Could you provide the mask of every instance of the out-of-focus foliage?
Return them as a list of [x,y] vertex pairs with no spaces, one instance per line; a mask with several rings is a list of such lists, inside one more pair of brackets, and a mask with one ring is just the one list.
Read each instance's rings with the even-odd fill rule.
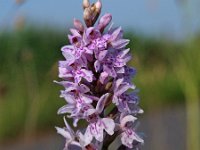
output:
[[[46,130],[51,129],[62,120],[62,117],[58,117],[56,114],[57,109],[65,103],[59,97],[59,86],[55,85],[52,81],[57,79],[57,61],[62,58],[60,51],[61,46],[67,44],[66,33],[45,29],[40,29],[28,28],[23,30],[14,32],[4,32],[0,33],[0,119],[0,139],[7,137],[15,136],[23,133],[27,135],[36,130]],[[138,73],[134,81],[140,90],[141,104],[146,111],[153,109],[157,106],[164,106],[181,103],[185,102],[186,97],[185,92],[185,82],[182,80],[192,80],[195,84],[196,91],[200,92],[199,90],[200,84],[200,44],[199,46],[200,37],[196,37],[185,42],[175,42],[164,39],[157,39],[157,40],[133,35],[130,33],[125,36],[131,40],[130,47],[131,47],[133,55],[132,65],[136,67]],[[192,73],[192,75],[186,72]]]

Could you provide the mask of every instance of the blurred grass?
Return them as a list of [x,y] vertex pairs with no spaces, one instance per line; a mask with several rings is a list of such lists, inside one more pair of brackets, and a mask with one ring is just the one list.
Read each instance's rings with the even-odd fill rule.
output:
[[[57,61],[62,58],[60,51],[61,46],[65,45],[67,41],[65,33],[50,29],[38,29],[29,27],[22,30],[10,32],[8,31],[0,33],[0,119],[0,140],[21,135],[28,136],[36,131],[52,130],[55,125],[61,124],[62,118],[56,114],[58,108],[65,103],[59,97],[59,86],[52,83],[53,80],[57,79]],[[138,73],[134,80],[135,83],[140,90],[141,105],[147,112],[153,110],[158,107],[164,107],[186,103],[189,107],[191,103],[193,108],[188,108],[188,113],[193,116],[187,121],[195,124],[188,124],[189,132],[193,131],[191,137],[198,135],[198,124],[199,120],[195,122],[195,118],[199,116],[199,104],[200,82],[200,44],[199,46],[200,36],[197,36],[185,42],[177,42],[166,39],[153,39],[128,33],[126,37],[131,39],[130,46],[134,56],[131,65],[135,66],[138,71]],[[194,107],[196,112],[190,112]],[[197,134],[193,133],[197,130]]]

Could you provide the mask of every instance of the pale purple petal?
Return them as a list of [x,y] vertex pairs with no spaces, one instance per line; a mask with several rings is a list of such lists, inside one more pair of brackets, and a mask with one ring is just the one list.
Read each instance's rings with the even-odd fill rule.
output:
[[72,138],[71,134],[69,132],[62,128],[56,127],[55,127],[57,131],[57,133],[61,135],[67,139],[65,140],[71,140]]
[[112,101],[115,105],[119,105],[119,98],[115,95],[113,95],[113,97]]
[[67,68],[59,67],[59,78],[70,78],[74,76],[70,73],[69,72]]
[[61,90],[61,92],[60,97],[65,99],[67,103],[72,104],[74,104],[76,100],[74,94],[75,93],[71,93],[66,91]]
[[88,126],[91,134],[93,135],[91,136],[94,136],[96,140],[98,140],[100,142],[104,141],[103,140],[103,127],[99,125],[99,121],[98,123],[95,123],[91,124]]
[[116,73],[120,74],[124,74],[125,72],[125,68],[123,67],[118,67],[120,68],[115,68],[116,72]]
[[103,50],[102,52],[101,50],[98,56],[98,60],[101,61],[104,59],[108,52],[108,50]]
[[96,108],[97,113],[99,113],[100,114],[103,110],[107,100],[109,99],[107,98],[111,95],[108,93],[106,94],[105,94],[102,96],[101,97],[98,102]]
[[125,46],[129,44],[128,43],[131,41],[127,39],[120,39],[116,41],[114,41],[110,44],[114,47],[113,48],[117,49],[121,49],[127,47]]
[[81,46],[81,37],[79,36],[72,35],[68,35],[68,38],[71,44],[72,44],[79,47]]
[[85,102],[83,103],[87,103],[88,104],[93,102],[93,100],[91,98],[84,94],[80,94],[80,98]]
[[109,135],[113,135],[114,134],[115,124],[113,120],[114,119],[107,118],[103,118],[102,120],[104,127],[104,128]]
[[73,29],[70,29],[71,32],[73,36],[79,37],[81,40],[81,35],[78,30],[71,28]]
[[143,144],[144,142],[144,140],[140,137],[132,130],[128,130],[124,132],[120,135],[123,136],[121,138],[122,144],[130,148],[133,148],[133,141],[139,142],[139,143]]
[[104,28],[110,23],[112,19],[112,15],[110,14],[106,14],[100,18],[98,25],[99,30],[102,32],[103,32]]
[[80,20],[76,19],[75,18],[73,22],[76,29],[82,32],[84,31],[84,26],[81,22]]
[[62,52],[73,52],[74,50],[74,46],[70,45],[65,45],[67,46],[63,46],[61,49]]
[[67,64],[70,65],[75,62],[75,58],[73,54],[70,52],[62,52],[63,56],[65,57],[66,61]]
[[120,120],[120,124],[122,128],[125,127],[126,123],[129,122],[134,122],[138,119],[137,118],[131,115],[126,115],[128,116],[123,117],[121,121]]
[[109,75],[108,74],[107,72],[102,72],[100,75],[100,81],[103,85],[104,84]]
[[93,75],[92,71],[87,70],[85,69],[81,69],[81,70],[83,74],[83,78],[85,78],[88,82],[92,82],[93,80]]
[[65,105],[58,110],[57,114],[61,114],[70,113],[74,110],[75,106],[74,105],[70,105],[69,104]]
[[65,117],[64,116],[64,121],[66,128],[72,136],[73,135],[76,134],[74,132],[67,122]]
[[105,65],[103,67],[104,72],[107,72],[109,75],[110,76],[114,78],[118,77],[117,76],[116,72],[113,66],[112,68],[111,66],[109,67]]
[[76,90],[77,89],[77,85],[75,83],[67,81],[63,81],[59,82],[55,81],[54,82],[61,85],[65,87],[65,91],[68,92],[73,91],[71,90]]
[[116,92],[119,88],[119,86],[123,83],[124,79],[123,78],[119,78],[121,79],[116,80],[114,87],[114,92]]
[[101,67],[100,61],[96,60],[94,64],[94,67],[96,72],[100,71]]
[[121,139],[122,144],[126,146],[131,149],[133,148],[133,139],[128,136],[124,131],[121,135],[122,136]]
[[130,48],[123,50],[118,53],[120,54],[118,54],[121,58],[126,56],[130,50]]
[[86,30],[86,34],[89,40],[95,39],[101,36],[101,35],[100,31],[94,28],[95,27],[90,27]]
[[135,86],[133,85],[128,84],[130,83],[123,83],[123,85],[122,83],[120,87],[115,93],[116,95],[120,95],[125,92],[129,89],[135,89]]
[[86,93],[90,91],[89,87],[85,86],[87,85],[81,84],[78,89],[80,93]]
[[118,28],[112,33],[111,38],[110,40],[113,41],[117,40],[117,38],[118,40],[122,30],[120,26],[119,28]]
[[85,141],[85,145],[83,146],[85,146],[91,143],[93,139],[93,136],[90,129],[90,126],[88,126],[84,135],[85,140],[83,141]]

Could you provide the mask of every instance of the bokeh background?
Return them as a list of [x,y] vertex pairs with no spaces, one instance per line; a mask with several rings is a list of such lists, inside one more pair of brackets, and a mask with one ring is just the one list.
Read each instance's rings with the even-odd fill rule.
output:
[[[108,12],[113,14],[113,21],[115,26],[122,26],[125,31],[125,37],[131,40],[129,46],[134,57],[130,64],[139,71],[133,81],[140,90],[141,106],[146,112],[139,117],[140,123],[139,131],[144,132],[145,140],[144,150],[200,150],[200,15],[200,0],[194,0],[102,0],[103,4],[102,14]],[[64,126],[62,116],[56,116],[57,109],[63,105],[64,101],[59,98],[59,93],[60,87],[51,81],[58,79],[57,74],[57,64],[58,60],[63,58],[60,52],[60,48],[68,43],[67,38],[68,29],[72,26],[72,21],[74,17],[82,20],[82,0],[0,0],[0,149],[3,150],[36,150],[55,150],[62,149],[65,140],[57,134],[53,126]]]

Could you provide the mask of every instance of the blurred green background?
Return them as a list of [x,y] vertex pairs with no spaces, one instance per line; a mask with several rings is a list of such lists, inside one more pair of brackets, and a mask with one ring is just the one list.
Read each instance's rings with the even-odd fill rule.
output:
[[[140,130],[144,132],[146,141],[144,149],[149,150],[163,150],[167,149],[176,150],[200,150],[200,32],[190,33],[183,38],[175,40],[172,36],[150,36],[136,32],[131,28],[125,32],[125,37],[131,40],[129,46],[134,57],[130,63],[130,65],[135,67],[139,71],[133,81],[140,90],[141,106],[146,112],[139,117],[141,124]],[[63,100],[59,98],[59,93],[60,87],[51,81],[58,79],[57,74],[57,64],[58,60],[63,59],[60,52],[60,48],[68,43],[66,36],[68,32],[57,28],[26,24],[26,20],[19,17],[13,24],[11,29],[3,27],[0,33],[0,149],[14,149],[8,146],[11,143],[16,146],[20,147],[19,143],[31,143],[33,148],[35,144],[37,145],[39,137],[48,140],[41,142],[37,149],[57,149],[63,146],[60,142],[55,140],[54,148],[50,147],[45,147],[45,142],[49,144],[49,136],[58,139],[53,126],[63,126],[62,117],[56,114],[58,108],[64,104]],[[187,6],[182,9],[188,14]],[[32,149],[24,146],[22,149]],[[183,29],[187,30],[187,26]]]

